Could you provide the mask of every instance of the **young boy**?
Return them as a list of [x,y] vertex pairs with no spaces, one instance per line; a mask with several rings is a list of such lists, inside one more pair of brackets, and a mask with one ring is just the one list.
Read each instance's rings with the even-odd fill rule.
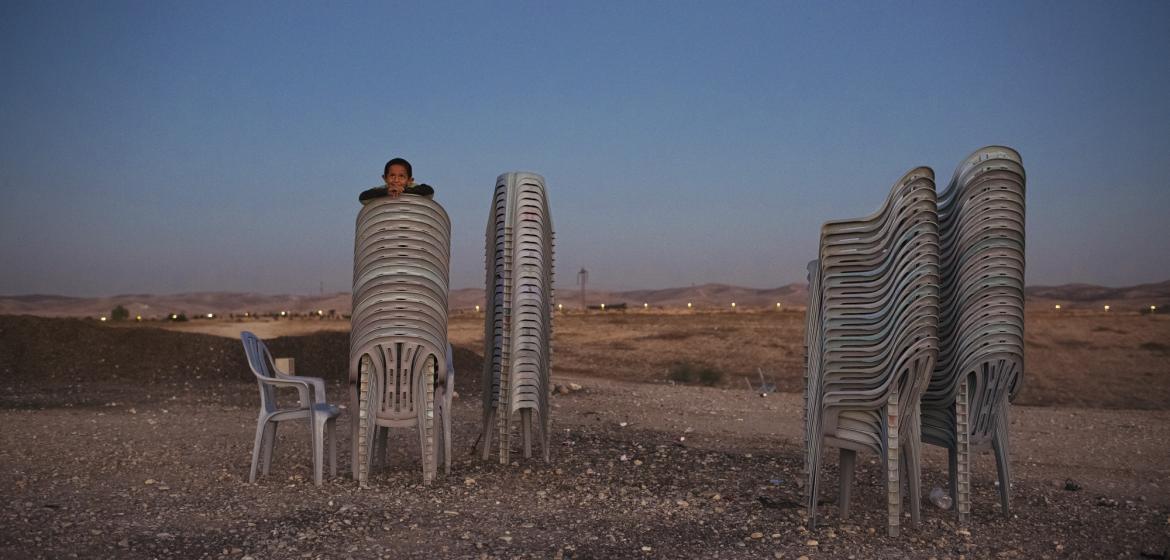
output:
[[393,158],[385,164],[382,178],[385,183],[385,187],[380,186],[366,190],[359,195],[359,201],[364,204],[374,199],[386,196],[397,199],[402,193],[421,196],[429,198],[433,197],[434,189],[428,185],[424,184],[415,185],[413,180],[411,163],[402,158]]

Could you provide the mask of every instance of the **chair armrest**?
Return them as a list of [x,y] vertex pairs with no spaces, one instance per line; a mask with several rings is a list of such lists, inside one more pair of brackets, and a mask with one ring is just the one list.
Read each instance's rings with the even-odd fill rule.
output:
[[[310,388],[317,389],[310,383],[306,380],[314,378],[297,377],[293,376],[280,375],[277,377],[261,379],[261,382],[276,387],[291,387],[297,389],[298,393],[298,397],[303,406],[311,406],[313,403],[310,393]],[[323,392],[323,386],[320,390]]]
[[291,380],[307,384],[313,388],[314,403],[319,404],[323,404],[327,402],[326,395],[326,389],[324,380],[316,377],[298,376],[285,376],[284,379]]
[[[323,379],[314,377],[292,375],[279,369],[280,368],[273,367],[276,378],[286,380],[300,382],[306,384],[306,389],[312,387],[314,394],[314,400],[309,403],[307,396],[302,395],[301,399],[303,403],[308,402],[308,404],[322,404],[326,403],[325,385]],[[292,364],[292,358],[287,358],[290,365]]]

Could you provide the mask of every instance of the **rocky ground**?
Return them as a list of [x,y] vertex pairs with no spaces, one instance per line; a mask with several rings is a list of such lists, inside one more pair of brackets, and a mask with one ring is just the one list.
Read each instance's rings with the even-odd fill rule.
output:
[[[479,430],[478,346],[459,347],[456,359],[459,376],[452,472],[423,487],[415,437],[396,433],[389,468],[375,474],[368,489],[360,489],[349,477],[348,414],[339,425],[341,475],[316,488],[311,482],[307,429],[283,427],[271,473],[254,484],[246,483],[258,400],[238,340],[145,328],[109,328],[82,321],[0,317],[0,550],[1,558],[370,558],[387,557],[518,558],[1165,558],[1170,541],[1170,414],[1163,410],[1121,410],[1019,406],[1012,416],[1013,516],[1003,518],[997,505],[993,460],[981,455],[975,465],[973,521],[963,526],[924,498],[922,524],[913,528],[906,517],[901,537],[886,537],[878,466],[870,456],[859,462],[852,519],[841,520],[835,507],[836,461],[829,457],[820,523],[811,528],[800,505],[800,398],[796,393],[761,396],[745,390],[628,382],[556,372],[557,382],[583,388],[554,397],[552,463],[514,455],[512,465],[481,461],[470,453]],[[272,340],[274,354],[296,357],[298,371],[327,377],[332,400],[342,400],[347,336],[337,332]],[[928,447],[922,476],[925,490],[945,484],[945,455]]]

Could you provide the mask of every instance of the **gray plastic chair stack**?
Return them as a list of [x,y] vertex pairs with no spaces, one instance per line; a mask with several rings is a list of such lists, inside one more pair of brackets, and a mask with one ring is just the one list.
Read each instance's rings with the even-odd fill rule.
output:
[[810,290],[806,408],[807,493],[810,522],[815,524],[822,443],[841,449],[841,516],[848,516],[849,493],[857,451],[870,451],[884,458],[890,536],[898,535],[901,520],[900,463],[908,479],[913,521],[919,519],[919,403],[937,359],[939,256],[934,178],[931,169],[920,166],[901,177],[878,212],[863,219],[826,222],[822,229],[818,261],[810,262]]
[[[304,419],[309,421],[312,446],[314,484],[322,485],[324,442],[328,439],[331,476],[336,476],[336,447],[335,422],[340,413],[339,407],[327,403],[324,381],[320,378],[288,375],[278,370],[266,345],[251,332],[243,331],[241,337],[247,360],[260,388],[261,402],[249,477],[249,482],[254,484],[259,466],[264,475],[268,475],[276,440],[277,427],[281,421]],[[296,407],[282,407],[277,403],[277,388],[294,388],[298,391],[299,402]]]
[[[365,486],[373,459],[382,460],[389,427],[416,427],[419,434],[424,484],[435,478],[440,453],[448,473],[451,456],[451,398],[454,386],[447,336],[450,244],[450,221],[444,209],[432,200],[410,195],[396,199],[382,198],[363,206],[356,220],[349,371],[352,409],[357,412],[353,427],[353,476]],[[443,424],[436,430],[436,413]],[[442,435],[442,446],[435,438]]]
[[543,177],[534,173],[512,172],[498,176],[488,219],[485,238],[485,258],[486,264],[485,361],[483,375],[483,459],[489,457],[493,431],[497,433],[500,444],[499,457],[502,464],[508,464],[511,445],[513,418],[519,412],[524,457],[531,457],[532,431],[537,417],[545,462],[550,459],[550,422],[549,399],[553,300],[554,236],[551,216]]
[[947,189],[939,196],[941,289],[940,350],[938,363],[922,403],[922,441],[948,448],[951,491],[960,521],[967,521],[970,510],[970,451],[992,446],[996,455],[1003,513],[1009,514],[1008,412],[1009,400],[1019,391],[1024,367],[1024,243],[1025,175],[1020,155],[1008,147],[989,146],[972,153],[957,169]]

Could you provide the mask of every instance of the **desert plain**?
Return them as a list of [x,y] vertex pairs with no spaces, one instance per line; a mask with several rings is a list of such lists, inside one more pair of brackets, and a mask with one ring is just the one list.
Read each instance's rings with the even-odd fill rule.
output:
[[[453,313],[448,333],[457,353],[452,472],[423,487],[415,432],[393,433],[389,464],[362,490],[350,477],[349,413],[339,420],[339,476],[313,486],[307,426],[282,426],[270,474],[247,483],[259,397],[237,336],[248,329],[267,339],[276,356],[295,357],[297,373],[326,378],[331,401],[345,403],[348,321],[328,319],[111,323],[77,319],[0,315],[0,558],[1166,558],[1170,534],[1170,316],[1138,313],[1062,313],[1033,308],[1028,311],[1024,386],[1011,412],[1012,515],[1004,517],[998,506],[994,459],[984,452],[974,466],[972,520],[964,525],[924,497],[922,522],[914,527],[906,517],[899,538],[886,537],[878,458],[863,455],[855,484],[853,514],[843,521],[836,510],[836,455],[827,454],[820,520],[813,528],[802,507],[801,387],[803,364],[803,313],[791,311],[665,313],[650,311],[557,314],[552,381],[575,389],[552,397],[552,462],[512,453],[512,464],[480,460],[473,450],[481,424],[482,314]],[[922,493],[947,485],[945,452],[925,446]],[[760,373],[776,392],[760,393]]]

